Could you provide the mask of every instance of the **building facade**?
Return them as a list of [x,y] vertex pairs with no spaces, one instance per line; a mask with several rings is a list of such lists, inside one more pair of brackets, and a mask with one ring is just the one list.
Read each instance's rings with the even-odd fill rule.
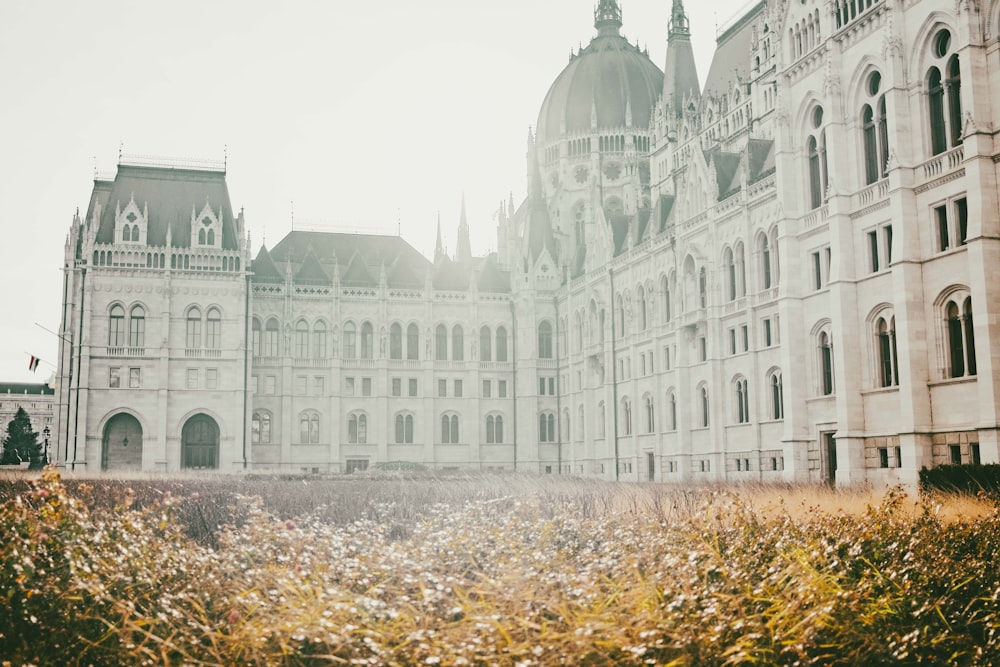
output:
[[472,257],[463,210],[457,255],[427,260],[400,238],[296,231],[252,258],[242,216],[231,211],[223,169],[120,163],[115,179],[97,180],[86,217],[74,219],[67,242],[58,406],[59,458],[72,468],[354,470],[403,462],[437,468],[513,469],[644,481],[823,480],[840,484],[914,482],[920,468],[944,463],[997,461],[1000,286],[990,280],[1000,263],[996,90],[1000,89],[1000,2],[762,1],[719,30],[713,62],[702,86],[695,70],[689,21],[680,0],[673,1],[663,70],[621,34],[623,13],[615,0],[601,0],[594,13],[596,36],[573,56],[551,86],[527,143],[527,198],[501,205],[495,255]]

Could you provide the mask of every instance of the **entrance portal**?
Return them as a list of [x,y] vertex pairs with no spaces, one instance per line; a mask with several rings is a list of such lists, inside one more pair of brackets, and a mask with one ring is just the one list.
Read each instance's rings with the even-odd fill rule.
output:
[[185,424],[182,431],[182,468],[191,469],[213,469],[218,468],[219,429],[214,419],[204,414],[199,414],[190,418]]
[[140,423],[133,415],[126,413],[121,413],[112,417],[106,424],[102,440],[101,470],[139,470],[142,466],[143,442],[143,432]]

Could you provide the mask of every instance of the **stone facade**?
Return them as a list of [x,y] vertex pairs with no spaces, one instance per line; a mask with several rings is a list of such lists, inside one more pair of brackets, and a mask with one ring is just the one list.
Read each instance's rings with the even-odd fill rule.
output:
[[340,471],[404,462],[432,467],[500,468],[644,481],[823,480],[839,484],[915,482],[919,468],[949,462],[997,461],[1000,286],[988,276],[1000,263],[996,89],[1000,88],[1000,9],[971,2],[761,2],[722,29],[704,86],[699,83],[690,44],[692,30],[680,0],[674,0],[663,70],[621,35],[622,13],[615,0],[601,0],[594,15],[597,34],[555,79],[528,140],[528,195],[520,207],[505,201],[497,223],[498,254],[472,258],[463,214],[458,255],[427,261],[399,238],[295,232],[251,259],[241,216],[230,212],[223,171],[120,165],[115,180],[97,181],[87,217],[74,219],[66,250],[66,288],[58,402],[60,460],[89,469],[190,467]]

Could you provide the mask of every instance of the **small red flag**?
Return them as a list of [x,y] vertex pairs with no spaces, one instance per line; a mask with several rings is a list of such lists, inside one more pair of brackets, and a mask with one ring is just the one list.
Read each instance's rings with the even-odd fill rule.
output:
[[32,372],[36,371],[40,361],[40,359],[32,355],[31,354],[28,367]]

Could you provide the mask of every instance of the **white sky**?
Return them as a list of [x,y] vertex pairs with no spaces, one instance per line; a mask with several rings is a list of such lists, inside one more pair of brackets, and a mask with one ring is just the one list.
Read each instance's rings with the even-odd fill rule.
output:
[[[59,2],[0,2],[0,251],[0,382],[43,382],[54,370],[58,340],[34,323],[54,331],[59,328],[64,242],[76,207],[85,214],[96,168],[102,174],[114,174],[121,142],[126,154],[220,159],[228,152],[227,182],[234,210],[243,206],[255,254],[263,238],[271,248],[290,230],[293,206],[296,227],[322,227],[394,233],[398,223],[403,237],[426,256],[433,255],[435,227],[439,210],[445,244],[453,253],[461,200],[464,192],[474,254],[496,248],[494,210],[512,192],[518,205],[525,195],[525,141],[548,88],[568,61],[569,52],[592,39],[594,0],[509,0],[502,2],[439,0],[346,3],[342,0],[278,2],[178,0],[156,3],[128,1]],[[623,35],[648,48],[652,60],[663,68],[670,1],[623,1]],[[718,26],[744,10],[744,1],[687,2],[700,79],[706,77]],[[36,374],[26,370],[31,353],[43,360]]]

